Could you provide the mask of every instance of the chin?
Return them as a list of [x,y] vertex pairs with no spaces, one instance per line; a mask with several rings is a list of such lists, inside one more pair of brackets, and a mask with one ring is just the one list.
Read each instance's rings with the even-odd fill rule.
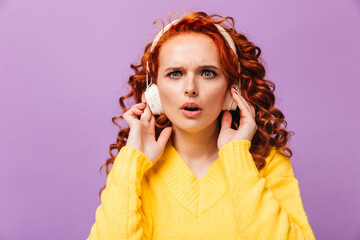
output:
[[[172,122],[173,128],[175,127],[176,128],[185,132],[194,133],[206,130],[214,123],[212,122],[208,122],[196,121],[196,119],[188,119],[186,120],[179,122],[181,123]],[[216,122],[218,121],[216,120],[215,120]]]

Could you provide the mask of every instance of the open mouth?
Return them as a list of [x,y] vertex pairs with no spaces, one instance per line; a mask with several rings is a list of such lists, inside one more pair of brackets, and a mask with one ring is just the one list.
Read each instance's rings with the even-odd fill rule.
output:
[[188,111],[198,111],[199,109],[200,108],[192,107],[185,107],[184,109]]
[[186,107],[182,109],[182,114],[183,112],[184,116],[189,117],[195,117],[200,115],[202,111],[200,108],[192,107]]

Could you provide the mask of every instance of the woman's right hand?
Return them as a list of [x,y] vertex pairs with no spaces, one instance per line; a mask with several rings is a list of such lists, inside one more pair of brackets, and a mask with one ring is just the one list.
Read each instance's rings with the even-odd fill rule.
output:
[[[135,104],[127,111],[122,115],[124,119],[128,124],[130,128],[126,146],[132,147],[144,153],[147,158],[154,163],[162,154],[164,150],[166,144],[170,136],[172,131],[172,127],[167,127],[163,129],[157,141],[155,139],[155,118],[151,111],[149,107],[143,94],[142,95],[142,103]],[[141,116],[139,120],[137,116]]]

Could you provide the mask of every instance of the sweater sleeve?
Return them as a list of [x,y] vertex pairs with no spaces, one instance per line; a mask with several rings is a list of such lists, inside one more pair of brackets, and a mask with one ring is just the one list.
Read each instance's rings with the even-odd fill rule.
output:
[[142,204],[140,197],[142,190],[141,185],[141,181],[146,171],[154,164],[141,152],[131,147],[123,146],[115,159],[114,164],[107,178],[106,187],[101,195],[101,205],[96,209],[95,222],[91,229],[90,234],[87,240],[98,240],[127,239],[150,239],[150,234],[147,222],[142,209]]
[[290,160],[277,151],[271,155],[265,171],[264,178],[260,176],[250,152],[251,141],[240,139],[225,144],[219,151],[220,164],[222,165],[229,185],[229,193],[233,202],[237,239],[260,239],[265,240],[269,239],[285,240],[289,239],[294,240],[314,240],[315,237],[309,224],[302,203],[298,182],[294,175],[292,166]]

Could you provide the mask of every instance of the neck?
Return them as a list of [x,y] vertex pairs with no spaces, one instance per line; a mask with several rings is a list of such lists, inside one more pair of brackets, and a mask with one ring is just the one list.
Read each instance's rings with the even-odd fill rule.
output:
[[217,140],[219,133],[219,127],[216,120],[211,126],[202,130],[195,132],[188,132],[173,126],[173,133],[171,139],[173,145],[184,161],[190,164],[202,164],[206,162],[212,162],[216,160],[218,153]]

